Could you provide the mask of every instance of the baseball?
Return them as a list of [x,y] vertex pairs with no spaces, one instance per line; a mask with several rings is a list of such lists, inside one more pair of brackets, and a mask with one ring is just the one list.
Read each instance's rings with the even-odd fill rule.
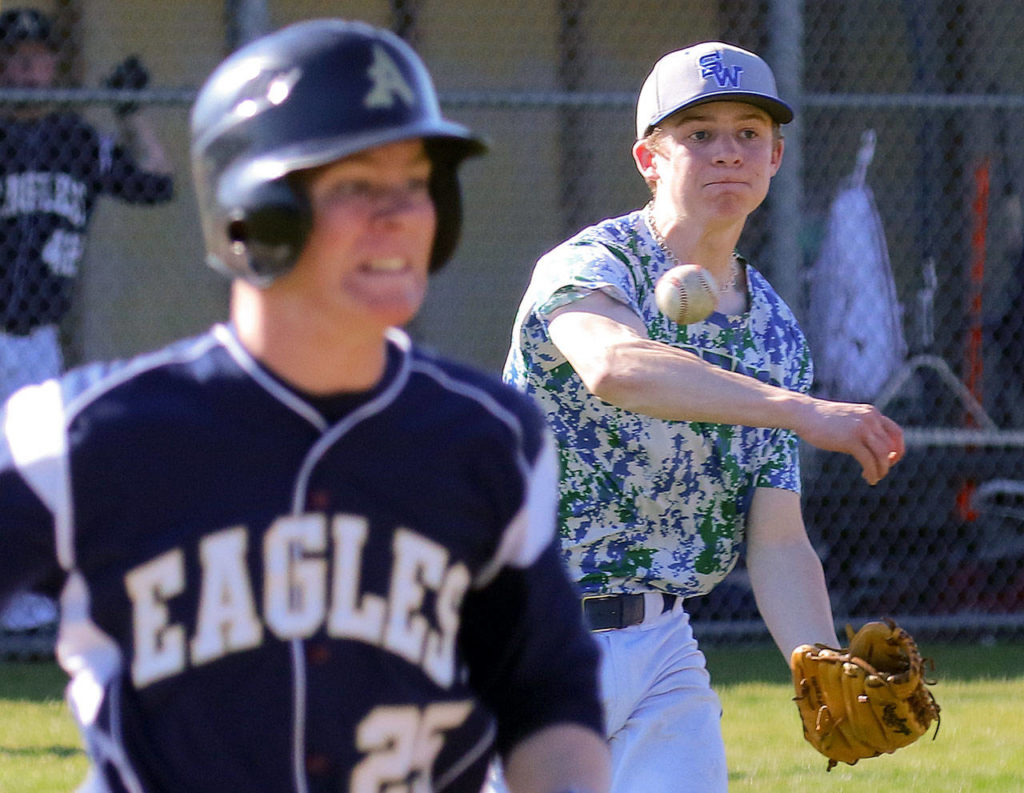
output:
[[718,286],[712,275],[703,267],[693,264],[682,264],[674,267],[665,273],[656,284],[655,293],[656,303],[663,314],[679,324],[690,324],[704,320],[714,311],[717,305]]

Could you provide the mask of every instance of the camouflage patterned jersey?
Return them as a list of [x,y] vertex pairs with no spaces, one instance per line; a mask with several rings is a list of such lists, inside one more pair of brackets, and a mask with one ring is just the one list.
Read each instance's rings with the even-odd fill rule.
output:
[[702,322],[682,327],[659,314],[653,292],[658,277],[671,266],[653,239],[640,211],[587,228],[540,259],[518,314],[504,374],[505,380],[536,397],[558,437],[563,474],[560,511],[563,552],[571,574],[585,592],[638,592],[656,590],[687,596],[707,593],[734,567],[744,535],[746,517],[755,487],[799,490],[798,438],[791,431],[706,423],[660,420],[612,406],[592,396],[549,338],[547,322],[551,312],[598,289],[631,307],[642,318],[651,338],[693,352],[716,365],[794,390],[807,392],[813,376],[806,340],[790,310],[759,272],[745,262],[750,309],[740,317],[715,313]]

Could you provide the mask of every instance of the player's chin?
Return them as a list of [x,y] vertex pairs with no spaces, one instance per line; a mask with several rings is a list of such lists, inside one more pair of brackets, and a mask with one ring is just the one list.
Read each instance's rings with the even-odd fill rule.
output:
[[767,195],[767,185],[759,185],[747,182],[741,183],[724,183],[707,185],[705,189],[705,198],[723,214],[730,214],[745,215],[757,208]]
[[374,313],[393,313],[397,315],[418,311],[425,298],[428,284],[428,277],[425,266],[422,271],[409,267],[395,272],[359,272],[347,280],[345,287],[351,297]]
[[373,315],[377,322],[383,326],[403,326],[412,320],[418,313],[424,302],[426,289],[411,289],[370,296],[364,303],[365,308]]

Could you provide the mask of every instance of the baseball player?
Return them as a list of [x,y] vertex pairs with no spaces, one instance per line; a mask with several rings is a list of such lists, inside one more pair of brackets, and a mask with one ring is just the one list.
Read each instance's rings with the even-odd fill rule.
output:
[[[0,374],[0,400],[25,384],[39,382],[62,371],[62,358],[58,335],[59,324],[69,309],[85,241],[86,230],[98,195],[104,192],[133,203],[154,203],[171,199],[172,181],[165,153],[149,127],[135,113],[123,119],[125,138],[140,142],[143,169],[125,149],[71,112],[57,112],[41,103],[23,103],[6,106],[0,115]],[[50,19],[36,9],[10,9],[0,14],[0,88],[51,89],[57,80],[57,44]],[[57,612],[51,600],[27,593],[19,597],[0,618],[0,626],[22,631],[53,622]]]
[[91,365],[14,393],[0,415],[0,599],[20,585],[61,595],[58,659],[71,676],[68,698],[91,761],[89,793],[282,793],[477,793],[495,746],[505,759],[514,791],[606,793],[609,773],[596,685],[597,652],[559,558],[554,530],[556,462],[553,441],[535,404],[499,380],[420,350],[400,328],[420,308],[429,274],[446,264],[462,224],[456,167],[484,145],[465,128],[442,117],[429,73],[410,47],[386,31],[355,22],[316,20],[291,25],[229,55],[201,88],[191,115],[193,170],[209,264],[232,278],[231,322],[129,362]]
[[[558,440],[561,466],[560,528],[564,561],[584,594],[582,608],[602,650],[601,682],[616,793],[713,793],[728,788],[719,707],[684,608],[684,598],[706,594],[731,571],[744,542],[752,587],[765,622],[788,664],[791,649],[803,643],[837,643],[822,568],[805,532],[799,498],[798,439],[855,456],[870,484],[879,481],[904,452],[901,429],[869,405],[826,402],[806,395],[813,374],[805,340],[790,310],[761,274],[735,248],[748,215],[763,201],[784,154],[780,128],[794,113],[778,96],[772,71],[758,55],[721,42],[707,42],[668,54],[658,61],[639,93],[634,161],[653,194],[647,207],[587,228],[540,259],[518,313],[504,378],[539,401]],[[661,274],[681,263],[699,264],[711,272],[720,289],[716,311],[701,322],[681,326],[658,312],[654,288]]]
[[[172,178],[164,151],[137,113],[125,116],[126,138],[140,142],[141,168],[126,148],[95,129],[74,113],[56,111],[40,102],[11,105],[0,119],[0,224],[0,308],[4,320],[0,335],[0,395],[6,396],[22,385],[57,375],[62,361],[56,341],[57,326],[68,310],[85,242],[85,234],[97,197],[103,192],[133,203],[158,203],[172,198]],[[0,87],[42,89],[54,87],[57,74],[57,45],[49,18],[35,9],[11,9],[0,14]]]

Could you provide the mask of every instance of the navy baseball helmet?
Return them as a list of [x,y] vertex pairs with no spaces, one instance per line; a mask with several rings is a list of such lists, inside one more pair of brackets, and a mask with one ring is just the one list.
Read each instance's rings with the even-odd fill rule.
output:
[[437,228],[430,261],[431,271],[440,268],[452,255],[460,233],[462,214],[457,168],[464,158],[484,152],[484,143],[466,128],[443,117],[431,77],[418,55],[396,35],[364,23],[332,19],[298,22],[247,44],[219,65],[201,88],[191,112],[191,159],[209,265],[222,273],[264,286],[293,266],[307,239],[313,216],[306,196],[289,177],[294,172],[323,165],[372,147],[422,137],[433,164],[430,189],[437,213]]

